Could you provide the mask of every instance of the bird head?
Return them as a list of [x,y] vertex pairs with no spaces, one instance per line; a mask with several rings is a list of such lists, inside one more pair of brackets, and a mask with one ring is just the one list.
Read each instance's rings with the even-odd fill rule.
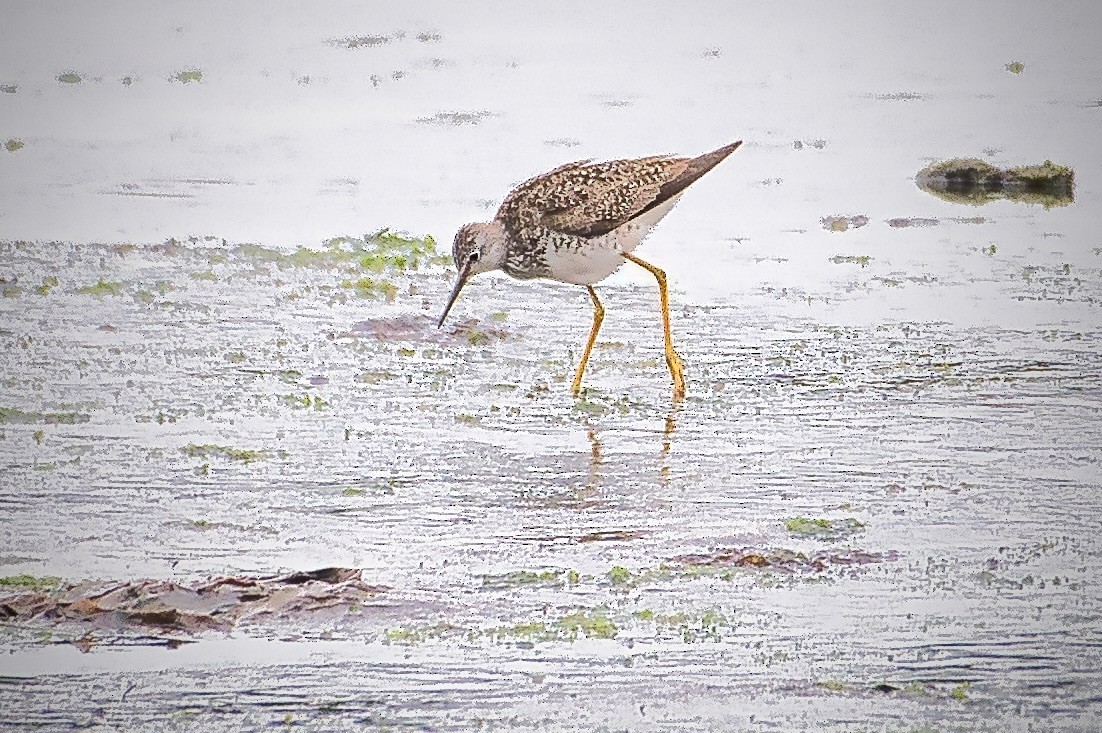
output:
[[473,275],[501,268],[505,258],[505,244],[504,229],[500,222],[466,224],[458,230],[453,243],[452,254],[458,273],[456,282],[437,326],[442,326],[451,308],[468,279]]

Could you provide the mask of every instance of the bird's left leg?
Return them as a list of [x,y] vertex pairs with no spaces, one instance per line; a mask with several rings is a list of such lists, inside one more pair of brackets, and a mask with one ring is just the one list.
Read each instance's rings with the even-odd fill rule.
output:
[[685,392],[685,385],[683,373],[683,363],[673,347],[670,325],[666,275],[663,270],[628,253],[621,252],[624,258],[650,271],[656,278],[658,283],[664,331],[666,361],[674,383],[674,399],[683,399]]
[[604,309],[597,296],[596,292],[592,286],[586,285],[594,306],[594,314],[593,321],[589,337],[586,345],[572,385],[572,393],[576,396],[579,394],[582,378],[592,349],[604,316]]

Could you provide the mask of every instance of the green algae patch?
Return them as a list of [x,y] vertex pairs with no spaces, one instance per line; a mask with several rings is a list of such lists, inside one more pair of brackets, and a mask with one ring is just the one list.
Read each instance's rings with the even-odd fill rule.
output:
[[308,393],[302,395],[294,394],[283,395],[279,400],[285,405],[297,409],[313,409],[317,411],[323,410],[329,406],[329,402],[318,395],[311,395]]
[[72,71],[68,71],[60,74],[56,77],[57,81],[64,84],[80,84],[83,80],[81,75]]
[[834,548],[805,553],[785,548],[771,548],[738,547],[718,549],[708,553],[683,555],[671,558],[657,570],[654,577],[717,577],[727,580],[735,579],[738,572],[746,571],[769,572],[788,575],[795,574],[822,574],[833,568],[858,566],[896,560],[898,556],[895,551],[871,552],[854,548]]
[[[260,264],[273,264],[279,267],[341,269],[354,272],[357,268],[377,274],[389,271],[417,270],[423,267],[449,264],[451,256],[438,253],[434,238],[430,235],[419,237],[384,229],[358,237],[344,235],[328,239],[320,249],[300,247],[289,254],[255,244],[241,244],[233,248],[232,253],[234,257]],[[358,281],[348,280],[344,287],[356,288]]]
[[0,590],[22,590],[41,592],[47,592],[55,590],[60,587],[62,582],[60,578],[52,576],[39,577],[26,574],[0,577]]
[[563,586],[567,580],[565,571],[561,570],[532,571],[526,570],[516,570],[504,574],[492,575],[484,575],[482,579],[482,588],[487,589],[507,589],[528,586],[542,585],[553,586]]
[[468,343],[472,346],[480,346],[489,343],[490,337],[485,333],[473,327],[467,334]]
[[658,637],[676,639],[684,643],[693,643],[703,641],[722,642],[721,628],[730,628],[731,622],[719,609],[708,609],[700,612],[694,611],[677,611],[670,613],[657,613],[651,609],[647,608],[633,613],[633,617],[644,623],[652,624]]
[[90,421],[89,415],[72,412],[54,413],[32,412],[9,407],[0,407],[0,424],[31,424],[35,423],[56,424],[75,424]]
[[1056,164],[1049,160],[1037,165],[1020,166],[1004,169],[975,158],[960,158],[931,164],[916,174],[916,183],[919,188],[946,201],[979,206],[1001,198],[1021,203],[1042,205],[1046,208],[1069,205],[1074,202],[1074,171],[1069,167]]
[[863,530],[864,524],[853,518],[833,520],[822,518],[809,518],[800,516],[786,520],[784,524],[786,531],[793,536],[811,537],[817,539],[832,540],[851,536]]
[[94,284],[85,286],[78,288],[76,292],[83,295],[91,295],[96,297],[113,296],[119,295],[122,291],[122,284],[117,282],[107,281],[101,278]]
[[862,227],[869,223],[869,218],[864,215],[857,215],[855,216],[829,216],[821,218],[820,222],[825,230],[835,232],[841,232]]
[[864,255],[837,255],[829,259],[833,264],[857,264],[863,268],[868,266],[872,259],[870,256]]
[[241,259],[252,261],[256,263],[262,263],[267,262],[272,263],[281,264],[286,260],[287,255],[276,250],[259,245],[250,243],[243,243],[235,246],[232,250],[233,255]]
[[384,639],[386,644],[411,645],[424,642],[433,639],[438,639],[458,630],[459,628],[445,622],[441,622],[434,625],[391,628],[386,630]]
[[1014,74],[1019,75],[1025,71],[1025,65],[1020,61],[1013,61],[1006,64],[1004,68],[1009,72]]
[[173,81],[183,84],[192,83],[200,83],[203,78],[203,72],[198,69],[188,69],[179,71],[172,77]]
[[626,568],[622,566],[615,566],[607,572],[607,578],[612,585],[627,585],[631,583],[633,579],[632,573]]
[[357,243],[353,246],[354,251],[361,251],[359,263],[362,268],[379,273],[385,269],[416,270],[424,266],[449,264],[451,260],[449,255],[437,253],[435,238],[429,235],[419,238],[400,233],[395,233],[386,228],[364,237],[362,247]]
[[827,680],[816,683],[817,686],[827,691],[836,693],[845,691],[850,688],[843,683],[836,680]]
[[15,139],[8,139],[4,144],[5,149],[9,152],[15,152],[23,148],[25,145],[21,140]]
[[268,452],[261,450],[236,448],[211,444],[189,444],[180,450],[190,458],[205,458],[217,456],[233,461],[248,463],[267,458]]
[[616,624],[610,620],[603,610],[581,610],[564,616],[556,622],[556,627],[565,633],[568,639],[572,641],[576,639],[580,633],[591,639],[611,639],[615,637],[619,630]]
[[508,626],[502,627],[489,631],[490,635],[494,637],[510,637],[530,642],[539,641],[550,641],[557,638],[557,633],[542,622],[523,622]]
[[58,286],[60,282],[56,276],[49,275],[43,277],[40,285],[35,288],[36,293],[41,296],[46,296],[53,288]]
[[366,299],[376,299],[383,296],[390,303],[396,298],[398,291],[398,286],[387,280],[364,277],[353,280],[349,279],[342,281],[341,287],[354,291],[358,297]]

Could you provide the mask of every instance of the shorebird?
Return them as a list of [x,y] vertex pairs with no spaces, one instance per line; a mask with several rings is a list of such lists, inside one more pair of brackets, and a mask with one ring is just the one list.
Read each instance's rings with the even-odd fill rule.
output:
[[586,286],[594,307],[592,327],[572,384],[572,393],[577,396],[590,354],[605,314],[593,285],[611,275],[628,260],[646,269],[657,278],[665,341],[665,356],[673,382],[674,399],[680,399],[685,393],[683,364],[672,343],[665,271],[631,254],[656,224],[669,213],[686,188],[740,147],[741,140],[694,158],[659,156],[594,163],[590,160],[569,163],[521,183],[507,196],[491,222],[463,225],[453,241],[453,258],[459,275],[438,323],[441,327],[464,285],[474,275],[499,269],[517,279],[544,278]]

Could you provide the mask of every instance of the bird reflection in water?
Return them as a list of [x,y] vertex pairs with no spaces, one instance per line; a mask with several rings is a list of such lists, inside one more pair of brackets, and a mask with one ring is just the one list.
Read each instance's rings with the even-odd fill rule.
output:
[[675,401],[674,405],[666,417],[664,427],[660,462],[659,469],[659,486],[664,489],[668,487],[670,475],[670,456],[673,439],[673,435],[677,427],[677,418],[679,410],[679,404]]

